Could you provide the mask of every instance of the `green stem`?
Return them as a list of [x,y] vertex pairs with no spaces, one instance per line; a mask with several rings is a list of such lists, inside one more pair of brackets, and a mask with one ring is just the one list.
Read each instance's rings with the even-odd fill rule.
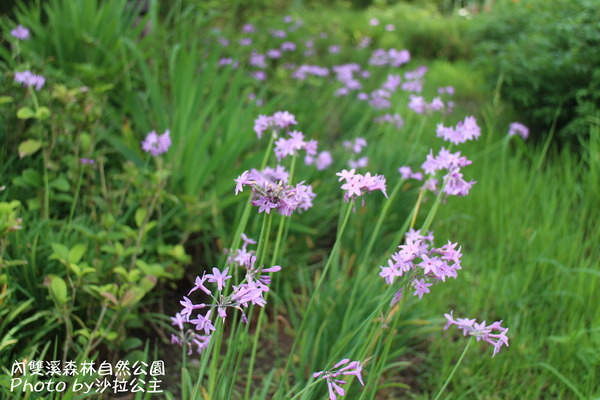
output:
[[43,177],[44,183],[44,218],[47,219],[49,218],[49,207],[50,200],[49,202],[50,192],[49,186],[48,169],[47,165],[48,163],[48,156],[45,149],[41,152],[43,153],[44,173]]
[[434,399],[434,400],[438,400],[444,391],[454,375],[466,354],[473,340],[472,336],[467,342],[467,344],[464,349],[459,359],[442,387]]
[[308,391],[318,384],[319,382],[320,384],[320,380],[316,380],[313,382],[295,395],[289,400],[293,400],[298,398],[304,393]]
[[74,197],[71,206],[70,210],[68,224],[66,225],[70,226],[73,219],[74,214],[78,200],[79,195],[81,186],[82,184],[84,169],[82,165],[79,165],[80,169],[79,174],[77,185]]
[[375,227],[372,233],[369,241],[363,254],[362,260],[365,261],[369,256],[379,235],[380,230],[384,220],[394,200],[402,185],[405,181],[405,179],[400,179],[392,191],[389,197],[386,201],[382,209],[378,219]]
[[348,204],[346,213],[341,226],[337,234],[336,240],[331,253],[324,268],[321,276],[317,284],[306,309],[303,315],[301,324],[295,335],[293,344],[289,354],[290,354],[283,373],[283,378],[280,384],[278,391],[280,395],[283,388],[282,383],[284,382],[292,362],[293,356],[304,328],[305,328],[307,321],[320,288],[323,283],[329,269],[330,269],[332,262],[336,257],[341,245],[341,240],[354,205],[354,200],[351,200]]

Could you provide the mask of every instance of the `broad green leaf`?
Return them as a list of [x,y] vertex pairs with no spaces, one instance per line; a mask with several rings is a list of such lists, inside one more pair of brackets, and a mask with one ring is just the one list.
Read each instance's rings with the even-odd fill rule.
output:
[[50,183],[50,187],[51,187],[63,192],[66,192],[70,190],[70,186],[68,180],[63,176],[59,176],[51,182]]
[[31,155],[35,153],[40,149],[42,145],[41,141],[34,140],[32,139],[28,139],[21,143],[20,144],[18,148],[18,153],[20,158],[23,158],[27,156]]
[[29,119],[35,117],[35,113],[31,108],[27,107],[21,107],[17,112],[17,118],[22,119]]
[[69,260],[69,256],[70,252],[68,248],[64,245],[59,243],[52,243],[51,246],[59,260],[65,261]]
[[79,263],[87,248],[87,245],[83,244],[76,244],[69,252],[69,261],[72,263]]
[[142,226],[143,222],[146,217],[147,213],[147,209],[143,208],[139,208],[136,210],[135,217],[136,224],[138,228]]
[[145,292],[149,292],[155,287],[157,283],[157,279],[155,276],[151,275],[146,275],[148,276],[145,276],[140,280],[139,285]]
[[35,115],[35,118],[39,120],[44,120],[48,119],[51,115],[51,113],[48,107],[42,106],[37,111]]
[[13,98],[9,96],[0,96],[0,105],[13,102]]
[[129,351],[139,347],[143,344],[142,340],[136,337],[130,337],[125,340],[121,346],[121,349],[125,351]]
[[68,299],[67,292],[67,286],[64,280],[57,276],[50,276],[51,281],[49,289],[55,299],[60,306],[65,305]]

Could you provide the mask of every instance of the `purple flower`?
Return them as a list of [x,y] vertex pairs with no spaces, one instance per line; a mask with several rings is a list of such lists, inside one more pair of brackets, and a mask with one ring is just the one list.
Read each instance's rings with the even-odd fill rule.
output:
[[167,152],[171,145],[170,131],[166,130],[162,135],[157,135],[155,131],[149,133],[141,144],[142,148],[145,152],[150,153],[154,156],[157,156],[166,152]]
[[508,134],[510,136],[518,135],[522,137],[524,140],[528,138],[529,133],[529,129],[524,125],[518,122],[514,122],[509,125],[509,129]]
[[290,126],[291,125],[297,125],[297,121],[295,120],[295,116],[290,113],[287,111],[279,111],[273,114],[273,121],[275,126],[282,128],[286,128]]
[[[361,375],[362,371],[362,366],[359,361],[351,361],[348,359],[343,359],[332,367],[331,369],[324,371],[320,371],[313,374],[313,378],[317,379],[318,378],[325,379],[328,385],[330,400],[336,400],[338,396],[345,396],[345,391],[340,385],[346,384],[346,382],[337,378],[343,375],[347,376],[352,375],[357,377],[362,386],[365,386]],[[345,367],[341,366],[345,365]]]
[[318,154],[315,164],[316,164],[317,171],[318,170],[323,170],[327,168],[332,164],[333,160],[330,152],[328,151],[324,151]]
[[375,26],[379,25],[380,21],[376,18],[372,18],[371,20],[370,18],[369,25],[374,26]]
[[249,171],[244,171],[238,178],[234,180],[236,183],[236,187],[235,192],[236,196],[238,193],[243,191],[243,186],[246,185],[250,185],[255,182],[249,178]]
[[[483,340],[484,341],[491,344],[494,348],[492,358],[501,350],[502,346],[509,347],[508,338],[506,334],[509,329],[501,326],[502,321],[497,321],[488,326],[487,327],[485,321],[477,324],[475,319],[454,319],[452,310],[450,313],[443,315],[447,318],[447,323],[444,328],[446,331],[451,325],[455,325],[462,330],[464,335],[468,335],[475,336],[477,341]],[[495,331],[499,333],[492,333]]]
[[266,60],[266,56],[263,54],[255,52],[253,52],[250,57],[250,64],[258,68],[265,68],[267,67]]
[[82,164],[86,164],[91,165],[95,164],[95,160],[94,159],[82,158],[80,160],[81,165]]
[[10,34],[17,39],[22,40],[28,40],[30,37],[30,33],[29,29],[26,28],[19,24],[16,28],[10,31]]
[[239,44],[242,46],[248,46],[252,44],[252,39],[250,38],[243,38],[239,40]]
[[202,276],[202,277],[197,276],[195,280],[195,283],[193,288],[189,291],[188,296],[193,292],[199,289],[201,290],[208,295],[212,295],[212,292],[204,286],[204,282],[208,279],[208,276],[204,272]]
[[424,293],[430,293],[429,286],[431,286],[434,284],[430,283],[426,283],[423,278],[418,280],[416,278],[413,282],[413,287],[415,291],[414,295],[419,297],[419,299],[421,299]]
[[282,42],[281,48],[280,46],[281,51],[295,51],[297,47],[295,43],[293,42],[284,42],[283,44]]
[[204,304],[200,304],[196,305],[192,303],[190,299],[184,296],[183,298],[184,300],[179,303],[185,308],[181,311],[181,315],[187,319],[189,319],[189,317],[193,311],[194,310],[204,308],[207,306]]
[[183,325],[186,321],[185,320],[180,313],[176,313],[175,317],[171,317],[170,319],[172,320],[172,325],[176,326],[180,329],[178,330],[184,330]]
[[267,51],[267,56],[270,58],[276,59],[280,58],[282,54],[281,50],[277,49],[271,49]]
[[242,28],[242,32],[245,33],[251,33],[255,32],[255,28],[253,24],[249,23],[246,23]]
[[225,286],[225,281],[231,278],[232,277],[231,275],[227,275],[229,268],[230,267],[226,267],[222,272],[217,268],[213,268],[212,270],[213,274],[207,274],[206,277],[208,280],[208,282],[215,283],[217,283],[218,290],[221,291]]
[[388,24],[385,26],[385,30],[388,31],[393,31],[395,30],[395,26],[392,24]]
[[363,196],[365,194],[379,189],[387,198],[386,187],[386,181],[384,175],[377,175],[373,176],[368,172],[364,175],[354,173],[354,168],[350,172],[345,170],[335,174],[340,177],[340,181],[343,180],[347,181],[340,188],[346,191],[344,198],[346,201]]
[[26,87],[30,86],[35,87],[35,89],[39,91],[45,84],[45,78],[42,76],[34,74],[27,70],[22,72],[15,72],[14,77],[14,81],[22,84]]
[[212,323],[210,318],[211,316],[212,310],[209,310],[206,315],[207,316],[203,316],[199,314],[196,319],[193,319],[189,321],[191,323],[196,325],[196,330],[201,331],[199,330],[203,330],[206,335],[210,335],[212,331],[215,331],[216,329]]
[[267,77],[267,74],[263,71],[256,71],[251,74],[253,78],[259,81],[265,81]]

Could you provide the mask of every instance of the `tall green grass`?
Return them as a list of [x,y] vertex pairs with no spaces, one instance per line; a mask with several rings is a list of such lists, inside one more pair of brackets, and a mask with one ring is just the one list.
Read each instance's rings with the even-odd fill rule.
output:
[[[600,296],[597,289],[600,283],[599,250],[600,233],[597,224],[600,212],[600,196],[597,183],[600,170],[598,125],[591,127],[591,142],[583,143],[580,154],[569,148],[553,149],[545,155],[540,146],[529,149],[503,138],[502,148],[474,160],[480,167],[473,170],[478,182],[467,198],[450,201],[441,211],[435,232],[458,238],[463,241],[466,267],[454,286],[441,288],[440,293],[422,311],[431,315],[440,315],[450,306],[457,313],[488,320],[503,319],[510,330],[511,348],[491,360],[489,349],[472,349],[453,380],[448,398],[497,398],[508,399],[531,398],[558,398],[589,399],[600,395],[598,383],[600,368]],[[427,360],[422,367],[424,372],[423,387],[436,387],[449,372],[465,344],[464,340],[452,341],[450,332],[445,339],[432,342]],[[470,147],[486,151],[479,143]]]

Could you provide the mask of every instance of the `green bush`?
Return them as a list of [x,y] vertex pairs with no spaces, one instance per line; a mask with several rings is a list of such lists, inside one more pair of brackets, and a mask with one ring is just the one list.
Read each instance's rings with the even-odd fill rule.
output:
[[489,14],[483,15],[475,20],[472,40],[478,44],[476,51],[479,61],[503,75],[502,95],[523,114],[523,119],[531,126],[533,135],[537,132],[547,132],[556,117],[558,131],[564,138],[587,134],[589,130],[587,119],[589,115],[598,113],[598,87],[600,55],[597,50],[600,43],[600,31],[597,24],[600,19],[600,10],[594,0],[563,1],[532,1],[498,3]]

